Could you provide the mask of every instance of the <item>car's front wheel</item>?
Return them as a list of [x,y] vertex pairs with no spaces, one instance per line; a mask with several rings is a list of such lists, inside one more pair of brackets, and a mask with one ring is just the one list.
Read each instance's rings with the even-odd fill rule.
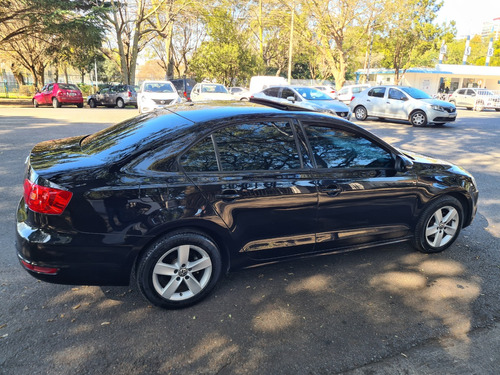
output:
[[449,196],[443,196],[431,203],[422,213],[415,228],[414,241],[414,246],[420,251],[426,253],[431,253],[443,251],[450,246],[455,241],[459,234],[462,226],[463,218],[463,208],[460,202],[456,198]]
[[361,106],[357,106],[354,111],[355,117],[356,119],[360,121],[364,121],[367,117],[368,116],[367,111],[365,107],[360,105]]
[[222,264],[220,253],[218,248],[214,241],[207,236],[199,232],[186,230],[174,232],[159,239],[154,243],[150,247],[141,258],[138,264],[136,277],[139,288],[144,297],[154,305],[165,308],[181,308],[189,306],[205,298],[215,286],[221,274]]
[[423,111],[419,110],[417,110],[410,115],[410,123],[414,126],[419,126],[417,127],[426,126],[427,124],[427,119],[426,115]]
[[90,99],[88,102],[90,108],[96,108],[97,106],[97,104],[95,100],[94,99]]

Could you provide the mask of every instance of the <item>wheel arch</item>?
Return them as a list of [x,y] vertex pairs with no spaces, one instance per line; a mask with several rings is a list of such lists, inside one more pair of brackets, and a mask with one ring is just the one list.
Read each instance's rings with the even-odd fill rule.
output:
[[197,222],[183,223],[176,223],[176,225],[168,226],[156,231],[154,235],[148,238],[146,242],[138,246],[135,251],[131,252],[130,258],[128,262],[130,267],[131,279],[135,279],[139,261],[143,255],[155,241],[164,236],[181,232],[190,232],[202,235],[207,237],[214,241],[220,252],[222,263],[222,272],[226,274],[229,270],[231,265],[231,255],[230,246],[231,240],[229,234],[226,235],[221,232],[225,229],[213,223],[203,221],[195,221]]
[[435,196],[419,208],[419,213],[416,217],[414,224],[414,229],[417,222],[421,214],[427,207],[440,198],[448,196],[457,199],[460,203],[462,207],[464,219],[462,224],[462,228],[467,226],[471,223],[470,216],[471,218],[472,204],[471,199],[466,196],[466,194],[458,191],[447,191]]

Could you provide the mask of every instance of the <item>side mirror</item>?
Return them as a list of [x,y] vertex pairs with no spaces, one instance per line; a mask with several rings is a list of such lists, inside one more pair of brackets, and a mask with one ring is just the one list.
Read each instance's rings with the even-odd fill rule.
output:
[[401,154],[400,154],[396,156],[395,167],[395,169],[399,172],[405,172],[410,170],[413,169],[413,161],[411,160],[407,157]]
[[287,96],[287,100],[293,103],[295,103],[295,97],[293,96],[289,96],[288,98]]

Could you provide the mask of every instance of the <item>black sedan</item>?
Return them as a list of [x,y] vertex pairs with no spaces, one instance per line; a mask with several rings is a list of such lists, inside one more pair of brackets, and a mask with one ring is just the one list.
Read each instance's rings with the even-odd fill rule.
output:
[[159,307],[176,308],[192,305],[208,295],[222,275],[232,269],[292,257],[328,252],[338,252],[411,240],[417,250],[428,253],[443,251],[454,242],[462,228],[470,225],[476,213],[478,193],[474,178],[462,168],[449,163],[397,149],[365,130],[338,117],[295,109],[291,106],[279,108],[253,103],[226,103],[186,105],[137,117],[91,135],[44,142],[35,146],[28,158],[23,197],[17,210],[17,251],[21,264],[33,276],[45,281],[68,284],[125,285],[134,279],[145,298]]

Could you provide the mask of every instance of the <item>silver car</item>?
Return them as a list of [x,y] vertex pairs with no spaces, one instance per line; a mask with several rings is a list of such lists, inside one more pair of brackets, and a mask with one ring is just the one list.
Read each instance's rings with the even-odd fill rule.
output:
[[312,87],[298,86],[276,86],[274,87],[270,87],[255,95],[252,97],[271,100],[285,104],[291,102],[295,105],[307,109],[319,112],[328,112],[349,120],[352,112],[348,106],[341,102],[332,98],[323,92]]
[[363,121],[369,116],[381,118],[408,120],[414,126],[425,126],[430,123],[437,125],[442,125],[447,122],[451,122],[455,121],[457,114],[456,108],[454,104],[444,101],[434,99],[426,93],[416,88],[401,86],[377,86],[357,94],[351,102],[350,106],[357,120]]
[[128,105],[131,105],[137,107],[137,87],[130,85],[113,85],[102,89],[95,94],[91,95],[87,98],[87,103],[91,108],[95,108],[98,106],[114,107],[123,108]]

